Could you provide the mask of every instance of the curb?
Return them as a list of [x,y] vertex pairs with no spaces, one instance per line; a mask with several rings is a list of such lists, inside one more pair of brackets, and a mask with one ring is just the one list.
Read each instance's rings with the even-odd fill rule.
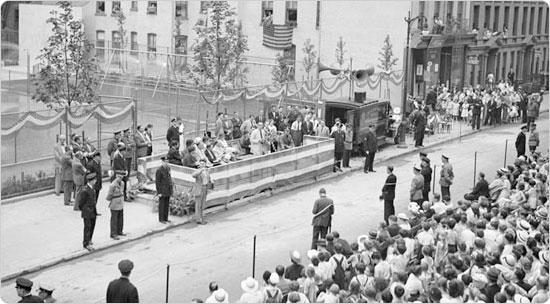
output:
[[[83,249],[69,254],[65,256],[53,259],[42,264],[25,269],[21,271],[3,276],[0,281],[3,283],[21,276],[36,272],[54,266],[63,262],[67,262],[75,259],[127,243],[147,237],[157,233],[163,232],[194,222],[193,217],[189,218],[181,222],[170,224],[142,232],[122,240],[114,242],[109,242],[98,247],[92,252]],[[329,180],[354,171],[363,170],[363,165],[353,167],[349,170],[324,175],[318,178],[262,192],[250,197],[243,198],[230,203],[231,207],[239,207],[267,198],[285,191],[297,189],[321,181]],[[379,164],[400,157],[416,153],[422,149],[412,148],[402,149],[402,152],[385,158],[379,158],[374,161],[374,164]],[[204,215],[209,215],[216,214],[229,209],[224,205],[220,205],[204,211]],[[426,145],[423,149],[429,148],[457,140],[459,137],[452,137]],[[488,129],[480,129],[464,135],[460,136],[460,138],[469,137]],[[30,194],[27,196],[39,196],[47,191],[35,194]],[[492,129],[502,128],[508,125],[501,125]],[[364,157],[355,157],[354,159],[361,159]],[[540,113],[549,112],[547,110]]]

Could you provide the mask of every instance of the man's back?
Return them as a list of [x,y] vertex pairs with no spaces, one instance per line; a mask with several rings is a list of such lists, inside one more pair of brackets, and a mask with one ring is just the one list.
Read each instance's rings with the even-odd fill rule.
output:
[[106,301],[108,303],[139,303],[139,298],[137,290],[135,286],[129,282],[129,280],[125,278],[120,278],[110,282],[107,290]]
[[317,199],[314,205],[313,214],[319,214],[313,218],[312,224],[318,226],[329,226],[332,215],[334,211],[333,200],[329,198],[325,197],[320,197],[322,198]]

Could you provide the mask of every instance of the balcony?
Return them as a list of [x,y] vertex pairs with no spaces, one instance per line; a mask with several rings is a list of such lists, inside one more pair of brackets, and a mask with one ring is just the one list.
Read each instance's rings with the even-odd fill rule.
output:
[[444,23],[441,18],[435,18],[432,20],[424,23],[424,27],[422,30],[422,36],[439,35],[458,35],[475,34],[475,32],[472,32],[472,27],[468,19],[459,19],[457,18],[447,19]]

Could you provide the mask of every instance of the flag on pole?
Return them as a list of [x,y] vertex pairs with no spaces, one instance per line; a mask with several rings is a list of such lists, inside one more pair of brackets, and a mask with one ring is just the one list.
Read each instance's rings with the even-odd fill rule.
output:
[[263,29],[263,45],[270,48],[275,49],[286,49],[292,47],[292,40],[293,28],[289,26],[285,25],[264,24]]

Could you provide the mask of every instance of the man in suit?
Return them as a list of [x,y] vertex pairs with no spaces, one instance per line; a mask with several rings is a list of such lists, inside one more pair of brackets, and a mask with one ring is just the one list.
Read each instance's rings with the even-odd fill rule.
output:
[[472,97],[473,101],[472,110],[472,130],[476,129],[478,130],[480,129],[481,115],[481,111],[483,104],[480,95],[475,95],[475,93]]
[[78,209],[74,210],[81,210],[81,216],[84,222],[84,230],[83,247],[90,251],[94,251],[92,239],[95,227],[96,219],[97,216],[96,201],[94,186],[96,182],[96,173],[91,173],[86,175],[87,184],[84,187],[77,195],[75,205]]
[[82,148],[85,156],[87,157],[93,154],[97,151],[97,148],[91,144],[92,138],[90,137],[85,137],[84,142],[82,145]]
[[224,129],[223,117],[223,113],[221,112],[219,112],[217,116],[217,119],[215,123],[215,130],[214,135],[217,139],[220,135],[225,136]]
[[173,189],[172,180],[169,166],[168,165],[168,161],[166,156],[161,157],[162,164],[157,170],[155,176],[155,181],[157,194],[159,198],[159,222],[165,224],[169,222],[168,217],[169,204],[170,196],[172,195]]
[[338,171],[342,171],[341,168],[341,164],[343,156],[345,149],[345,144],[344,144],[346,137],[345,131],[343,130],[342,129],[342,125],[338,122],[337,129],[332,132],[331,137],[335,139],[334,144],[335,144],[335,148],[334,153],[335,159],[334,172]]
[[[83,153],[80,151],[75,152],[75,158],[72,162],[72,170],[73,180],[75,187],[75,197],[82,191],[86,184],[86,175],[87,171],[85,167],[83,166],[81,161],[83,157]],[[77,204],[74,205],[74,210],[77,211],[79,210]]]
[[129,281],[129,277],[134,267],[133,261],[128,260],[123,260],[118,263],[118,268],[121,274],[121,277],[110,282],[107,289],[106,298],[106,303],[139,303],[139,298],[137,288]]
[[442,160],[443,164],[441,170],[441,175],[439,183],[441,187],[441,196],[444,197],[447,195],[451,198],[450,191],[450,185],[452,184],[454,177],[453,168],[451,164],[449,163],[449,159],[447,155],[442,155]]
[[483,197],[489,198],[490,196],[489,185],[487,181],[485,179],[485,174],[481,171],[478,175],[478,181],[474,187],[474,188],[471,193],[467,194],[464,195],[465,199],[470,200],[478,200],[480,196],[485,196]]
[[140,124],[137,128],[137,131],[134,136],[134,140],[136,148],[136,157],[138,158],[147,156],[148,142],[146,135],[142,126]]
[[152,144],[152,138],[153,140],[152,132],[153,126],[152,124],[148,124],[144,131],[145,131],[144,134],[146,137],[148,146],[147,149],[147,156],[151,156],[153,151]]
[[376,172],[377,171],[373,170],[373,165],[375,154],[376,153],[378,148],[377,143],[377,139],[376,135],[374,131],[374,126],[370,124],[369,129],[369,130],[363,142],[364,142],[364,146],[363,148],[366,154],[364,169],[364,173],[372,172]]
[[525,156],[526,146],[526,134],[528,130],[527,126],[525,125],[523,126],[522,126],[520,131],[516,138],[515,145],[517,153],[517,157],[524,156]]
[[311,117],[311,113],[310,115],[309,113],[305,115],[305,120],[303,124],[304,135],[313,135],[314,133],[314,126]]
[[251,153],[254,155],[262,155],[267,154],[267,149],[266,145],[267,141],[267,134],[264,129],[263,123],[261,122],[259,123],[258,124],[258,128],[252,131],[250,138],[251,146]]
[[80,136],[76,136],[76,134],[73,139],[72,144],[73,152],[76,153],[76,151],[80,151],[84,152],[83,149],[82,139]]
[[415,111],[412,115],[412,120],[413,124],[415,127],[415,147],[423,147],[423,141],[425,132],[426,124],[426,118],[424,110],[415,110]]
[[395,213],[394,201],[395,197],[395,190],[397,179],[393,173],[394,167],[391,165],[387,165],[387,172],[388,176],[387,177],[384,185],[382,189],[382,193],[381,197],[384,201],[384,219],[388,224],[388,219],[390,215],[394,215]]
[[223,127],[224,132],[225,136],[224,138],[227,140],[232,140],[233,138],[233,123],[232,121],[227,114],[224,114]]
[[120,142],[117,146],[117,150],[114,152],[113,157],[112,167],[111,169],[113,173],[110,179],[111,183],[115,178],[115,176],[114,172],[119,171],[125,171],[127,175],[123,178],[124,184],[124,199],[126,200],[127,196],[126,192],[127,188],[127,184],[126,184],[128,173],[126,166],[126,163],[124,158],[123,153],[126,149],[126,147],[124,143]]
[[72,205],[71,198],[74,186],[74,183],[72,169],[72,153],[69,147],[65,147],[66,152],[62,155],[61,162],[62,165],[61,170],[61,178],[63,183],[64,201],[64,205]]
[[241,138],[242,134],[241,129],[240,129],[243,123],[242,119],[239,117],[238,112],[235,111],[231,120],[233,126],[232,135],[234,139],[237,139]]
[[298,115],[295,121],[292,123],[291,128],[291,132],[294,142],[295,147],[297,147],[302,146],[304,131],[305,133],[304,126],[302,120],[302,116]]
[[21,277],[16,280],[16,287],[17,295],[22,298],[21,299],[18,303],[43,303],[44,301],[39,297],[31,294],[31,290],[33,285],[32,281],[26,278],[22,277]]
[[92,173],[96,173],[96,182],[94,186],[95,195],[96,197],[96,202],[99,195],[99,193],[102,188],[102,178],[101,157],[101,152],[97,151],[90,156],[92,158],[87,164],[87,168],[88,172]]
[[169,146],[171,142],[175,140],[179,142],[180,141],[180,137],[179,128],[181,122],[180,121],[178,118],[173,118],[171,121],[171,126],[168,128],[166,136],[166,139],[168,143]]
[[411,202],[415,202],[420,205],[422,204],[424,200],[423,195],[424,179],[421,173],[421,168],[416,165],[413,167],[414,176],[411,182],[410,195],[410,200]]
[[169,153],[168,151],[167,158],[169,163],[181,166],[183,165],[182,160],[183,162],[183,158],[181,153],[179,150],[179,141],[173,141],[170,146]]
[[203,217],[203,212],[205,205],[208,189],[208,184],[211,182],[208,168],[206,168],[206,164],[203,160],[199,162],[199,167],[192,175],[193,178],[195,178],[195,183],[192,188],[191,193],[195,198],[195,219],[198,224],[203,225],[207,223]]
[[320,238],[324,239],[327,235],[328,229],[331,225],[331,220],[334,213],[334,201],[326,196],[326,191],[323,187],[319,191],[320,198],[315,201],[314,206],[312,211],[313,215],[312,223],[313,227],[313,233],[312,240],[311,249],[317,249],[317,240]]
[[121,133],[123,132],[119,131],[116,131],[118,132],[114,132],[114,136],[109,142],[107,148],[107,152],[110,158],[110,163],[112,167],[113,162],[113,158],[114,154],[117,149],[117,146],[120,141]]
[[61,191],[62,185],[62,160],[63,156],[65,153],[65,148],[66,146],[65,141],[66,139],[64,135],[60,135],[58,139],[60,140],[55,144],[54,149],[54,158],[55,180],[55,193],[58,197],[59,196]]
[[264,114],[264,110],[260,110],[258,116],[255,117],[255,120],[256,124],[257,124],[261,122],[265,125],[266,121],[265,115]]
[[274,125],[278,127],[280,123],[282,118],[281,119],[280,113],[276,110],[276,106],[274,105],[271,106],[271,110],[268,114],[268,119],[274,121]]

